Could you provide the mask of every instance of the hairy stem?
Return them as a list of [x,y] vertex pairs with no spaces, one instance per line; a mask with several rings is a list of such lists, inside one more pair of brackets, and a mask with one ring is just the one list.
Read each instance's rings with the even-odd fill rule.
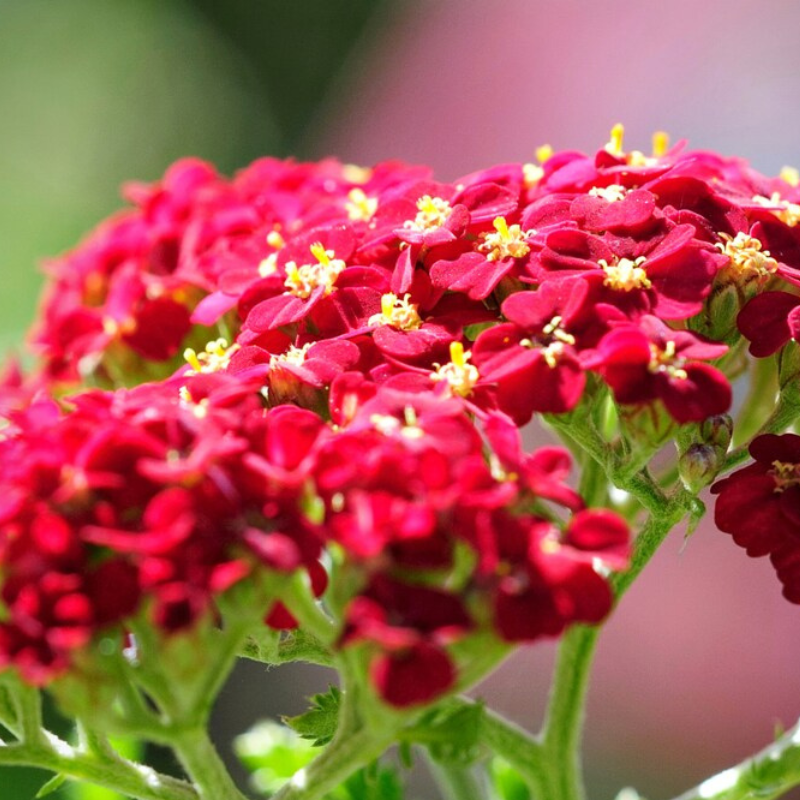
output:
[[110,760],[98,757],[94,754],[80,752],[53,736],[47,736],[47,744],[31,745],[20,744],[0,747],[0,765],[9,765],[37,767],[63,775],[70,779],[97,784],[136,800],[198,800],[198,793],[186,782],[167,776],[161,775],[148,767],[119,759]]
[[800,722],[796,726],[755,755],[732,767],[706,780],[696,787],[680,795],[674,800],[748,800],[756,797],[762,800],[773,800],[782,796],[794,787],[800,785]]
[[197,790],[199,797],[203,800],[245,800],[245,796],[237,788],[204,728],[197,728],[182,731],[173,743],[174,750]]

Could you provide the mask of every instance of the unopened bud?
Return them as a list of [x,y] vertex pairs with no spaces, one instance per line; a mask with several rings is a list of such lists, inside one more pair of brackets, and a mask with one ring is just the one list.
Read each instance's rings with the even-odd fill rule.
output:
[[721,455],[719,448],[709,444],[694,443],[680,457],[678,463],[679,474],[684,484],[689,491],[696,494],[713,481],[724,463],[724,450]]
[[702,421],[699,426],[699,437],[701,442],[708,444],[722,451],[723,456],[727,451],[731,440],[733,428],[733,421],[730,415],[726,414],[720,414],[708,418]]

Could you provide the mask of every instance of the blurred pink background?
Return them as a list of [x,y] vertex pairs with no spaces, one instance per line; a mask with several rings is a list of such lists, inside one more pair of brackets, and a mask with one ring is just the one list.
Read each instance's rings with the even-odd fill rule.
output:
[[[698,147],[746,157],[759,169],[774,174],[785,164],[800,162],[800,3],[786,0],[641,3],[630,1],[427,0],[378,38],[365,42],[345,104],[338,100],[320,121],[325,134],[319,149],[364,164],[390,157],[431,164],[444,180],[505,160],[533,160],[535,147],[547,141],[557,149],[594,150],[604,143],[614,122],[625,123],[627,148],[649,150],[651,132],[662,128]],[[590,696],[586,759],[592,798],[609,798],[628,783],[652,800],[672,796],[769,743],[777,723],[790,727],[800,714],[800,608],[785,602],[768,563],[750,559],[714,528],[711,515],[684,547],[681,531],[672,535],[615,614],[602,638]],[[534,727],[540,718],[554,647],[545,644],[517,654],[479,690],[520,723]]]

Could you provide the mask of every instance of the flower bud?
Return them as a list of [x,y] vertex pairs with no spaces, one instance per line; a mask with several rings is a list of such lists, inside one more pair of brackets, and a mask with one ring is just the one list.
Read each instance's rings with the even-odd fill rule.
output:
[[681,479],[688,490],[694,494],[699,493],[702,489],[713,481],[724,463],[724,457],[725,451],[710,444],[694,443],[679,457],[678,466]]
[[699,438],[700,442],[705,443],[721,450],[723,455],[726,453],[731,440],[733,428],[733,421],[730,415],[726,414],[720,414],[708,418],[701,422],[699,426]]

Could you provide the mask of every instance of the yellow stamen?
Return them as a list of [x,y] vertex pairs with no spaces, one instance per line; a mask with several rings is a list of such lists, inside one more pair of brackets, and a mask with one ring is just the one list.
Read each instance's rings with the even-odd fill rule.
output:
[[553,341],[541,350],[542,355],[548,366],[552,369],[556,367],[558,362],[564,351],[564,342],[560,341]]
[[652,137],[652,152],[654,158],[660,158],[664,156],[669,149],[670,139],[669,134],[663,131],[656,131]]
[[477,248],[480,252],[487,253],[487,261],[495,261],[507,258],[522,258],[530,252],[530,248],[525,239],[534,235],[536,231],[522,231],[520,224],[508,225],[504,217],[496,217],[493,222],[496,232],[479,234],[482,241]]
[[645,257],[639,257],[635,261],[625,258],[620,259],[614,264],[609,265],[603,258],[597,262],[606,274],[604,285],[616,291],[631,291],[635,289],[649,289],[652,285],[645,270],[641,266],[645,261]]
[[378,202],[377,198],[369,198],[361,188],[354,188],[348,194],[348,198],[345,207],[348,217],[352,221],[369,221],[377,210]]
[[371,177],[373,172],[372,169],[358,165],[352,164],[344,164],[342,167],[342,175],[346,181],[351,183],[362,184],[367,182]]
[[194,372],[198,373],[202,372],[202,365],[198,358],[196,351],[191,348],[185,348],[183,355],[184,359],[190,366]]
[[277,272],[277,253],[272,253],[260,262],[258,270],[260,277],[265,278]]
[[431,373],[431,380],[438,382],[446,382],[451,392],[460,396],[465,397],[471,393],[480,376],[476,367],[469,363],[471,356],[471,351],[465,351],[462,342],[455,341],[450,343],[450,362],[444,365],[434,364],[436,370]]
[[286,275],[284,283],[288,292],[302,299],[308,298],[317,288],[324,287],[326,296],[335,290],[335,283],[339,275],[345,268],[345,263],[340,259],[335,259],[333,250],[326,250],[321,243],[317,242],[310,246],[311,253],[317,260],[317,264],[306,264],[299,267],[294,261],[288,262],[284,267]]
[[309,247],[312,254],[323,267],[329,267],[331,262],[331,257],[332,253],[329,253],[320,242],[315,242]]
[[563,319],[560,315],[556,315],[542,330],[543,334],[550,336],[557,341],[571,345],[575,345],[576,341],[575,337],[567,332],[561,327]]
[[285,241],[282,235],[277,228],[274,230],[269,232],[266,237],[267,244],[277,250],[285,246]]
[[787,488],[800,484],[800,465],[787,462],[783,462],[776,460],[772,462],[773,469],[769,472],[775,479],[776,485],[774,491],[776,493],[781,493]]
[[589,195],[603,199],[610,203],[617,202],[623,200],[627,194],[627,189],[621,185],[617,184],[612,184],[605,187],[592,187],[589,191]]
[[738,232],[735,238],[725,233],[719,233],[725,243],[717,243],[716,248],[730,259],[728,266],[737,277],[747,278],[752,275],[764,280],[778,270],[778,262],[771,257],[769,251],[762,250],[762,243],[758,239],[743,232]]
[[612,155],[617,156],[622,156],[624,153],[623,147],[624,135],[624,127],[621,123],[617,123],[611,130],[609,142],[605,146],[605,150]]
[[525,188],[530,189],[538,183],[544,176],[544,171],[540,165],[530,163],[526,163],[522,165],[523,175],[523,181]]
[[308,343],[300,347],[290,345],[287,351],[281,354],[271,356],[268,369],[273,370],[286,363],[296,366],[301,366],[305,361],[307,353],[313,343]]
[[457,367],[462,368],[466,366],[468,355],[466,354],[462,343],[458,341],[455,341],[450,343],[449,349],[451,361]]
[[552,157],[554,152],[552,146],[548,144],[544,144],[535,149],[535,153],[537,160],[542,164],[549,160]]
[[680,380],[687,380],[688,374],[684,368],[685,360],[676,356],[676,346],[674,340],[670,340],[665,343],[664,349],[659,348],[656,344],[650,342],[651,359],[647,369],[651,374],[666,373],[669,378]]
[[791,186],[796,188],[800,183],[800,171],[794,167],[788,166],[784,166],[780,172],[779,177]]
[[229,347],[227,342],[223,337],[207,343],[204,350],[198,354],[193,348],[187,348],[184,352],[184,358],[192,369],[186,374],[211,373],[226,369],[229,365],[232,355],[239,349],[239,345],[235,344]]
[[393,293],[387,293],[381,296],[381,312],[370,317],[368,324],[373,327],[387,325],[399,330],[414,330],[420,327],[422,320],[419,314],[417,305],[410,302],[410,296],[407,292],[401,300]]
[[421,232],[441,227],[446,221],[452,210],[450,203],[442,198],[425,195],[418,199],[416,205],[418,212],[414,220],[406,220],[403,227]]
[[787,200],[783,200],[778,192],[774,192],[769,199],[759,195],[754,196],[753,200],[760,205],[769,208],[776,217],[790,227],[796,227],[800,222],[800,204],[793,203]]

